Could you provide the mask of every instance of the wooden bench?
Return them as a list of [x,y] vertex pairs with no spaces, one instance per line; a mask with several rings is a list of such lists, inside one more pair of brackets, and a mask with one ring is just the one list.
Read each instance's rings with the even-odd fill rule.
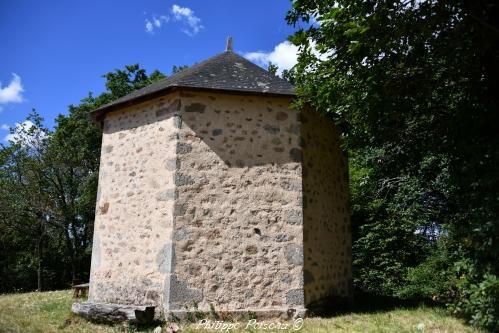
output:
[[73,290],[73,298],[86,297],[88,293],[89,285],[89,283],[84,283],[86,284],[80,284],[74,285],[72,286]]

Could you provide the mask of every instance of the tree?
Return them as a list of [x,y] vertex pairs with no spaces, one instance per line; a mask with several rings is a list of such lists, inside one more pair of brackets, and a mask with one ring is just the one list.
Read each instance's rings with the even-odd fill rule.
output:
[[172,68],[172,74],[176,74],[182,71],[183,70],[188,68],[188,66],[187,65],[183,65],[177,66],[175,64]]
[[107,80],[105,85],[107,90],[103,95],[111,99],[115,99],[127,95],[133,91],[144,87],[155,81],[165,78],[166,76],[157,70],[153,71],[150,76],[147,75],[145,70],[140,68],[139,64],[132,65],[126,65],[124,70],[117,69],[113,72],[108,72],[102,76]]
[[43,250],[45,241],[48,236],[49,225],[51,220],[50,201],[46,188],[47,180],[43,172],[43,157],[47,146],[48,130],[42,126],[42,119],[33,109],[26,121],[11,131],[15,138],[8,147],[2,146],[0,153],[1,158],[0,179],[1,185],[0,196],[1,208],[0,215],[2,219],[2,241],[11,237],[20,240],[30,248],[32,255],[29,261],[36,266],[37,290],[42,290]]
[[[48,288],[62,288],[72,279],[87,279],[89,275],[91,246],[96,197],[101,141],[101,133],[89,116],[89,112],[126,94],[165,77],[160,71],[153,71],[149,76],[136,64],[105,74],[107,91],[94,98],[91,93],[77,105],[69,105],[69,114],[57,116],[55,129],[51,131],[43,126],[43,119],[33,110],[24,125],[12,130],[15,141],[0,147],[0,243],[2,268],[0,272],[0,278],[3,282],[0,291],[9,291],[15,288],[34,289],[32,272],[36,271],[37,289],[41,291],[43,283]],[[2,255],[8,251],[9,255]]]
[[[344,144],[350,155],[354,228],[354,253],[357,266],[356,284],[369,290],[397,294],[411,279],[406,273],[429,262],[435,252],[442,250],[448,254],[446,267],[470,279],[472,285],[478,285],[488,276],[498,276],[499,272],[499,200],[499,175],[496,170],[499,159],[499,128],[498,95],[499,61],[499,28],[496,21],[499,6],[492,0],[468,1],[372,1],[350,0],[328,1],[296,0],[287,16],[288,23],[310,22],[312,17],[319,22],[299,31],[289,39],[301,49],[295,75],[300,103],[307,103],[332,117],[342,129]],[[469,300],[469,294],[456,283],[451,283],[453,303]],[[375,271],[381,275],[380,281],[371,280],[367,273]],[[478,318],[482,315],[467,308],[464,314]],[[389,261],[372,260],[372,253]],[[395,238],[408,241],[390,243],[395,231]],[[492,316],[498,322],[499,310],[495,309]],[[461,270],[463,266],[470,267],[474,274]],[[498,281],[488,277],[486,281]]]
[[275,76],[277,76],[278,67],[277,65],[272,63],[273,62],[269,62],[268,64],[267,71],[271,74]]
[[47,168],[44,173],[51,179],[49,191],[55,218],[61,227],[62,235],[64,240],[67,264],[71,267],[71,278],[76,279],[88,279],[89,273],[91,247],[100,155],[101,135],[99,130],[89,117],[90,112],[102,105],[143,87],[166,76],[156,70],[148,76],[145,70],[136,65],[125,66],[125,70],[117,70],[105,74],[107,91],[95,98],[90,94],[77,106],[69,105],[69,116],[59,115],[56,119],[56,128],[51,138],[49,147],[45,155]]
[[91,245],[96,197],[97,180],[98,174],[101,136],[96,126],[88,119],[88,110],[93,107],[93,98],[87,98],[78,106],[70,106],[69,116],[59,115],[56,119],[56,127],[51,137],[49,146],[45,154],[46,167],[44,171],[50,182],[48,189],[55,221],[60,228],[61,236],[64,241],[66,254],[65,258],[66,264],[70,266],[71,279],[88,279],[89,256]]
[[286,80],[292,84],[294,85],[295,83],[295,69],[294,67],[289,69],[284,69],[282,72],[282,78]]
[[[295,84],[295,71],[294,67],[292,68],[283,70],[281,76],[282,79],[286,80],[292,84]],[[267,69],[268,72],[275,76],[280,76],[277,74],[279,69],[277,65],[271,62],[269,62]]]

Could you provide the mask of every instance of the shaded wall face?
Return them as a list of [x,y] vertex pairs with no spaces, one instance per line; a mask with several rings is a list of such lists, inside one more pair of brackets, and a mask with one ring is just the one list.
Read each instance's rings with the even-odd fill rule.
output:
[[90,301],[129,304],[162,304],[164,285],[170,269],[173,200],[174,192],[173,174],[175,169],[176,125],[177,119],[174,115],[180,104],[177,94],[168,96],[108,114],[104,122],[102,147],[92,260],[90,292]]
[[347,159],[340,149],[339,140],[339,132],[330,120],[311,110],[304,110],[302,114],[303,162],[304,253],[304,262],[305,298],[307,304],[325,297],[336,296],[347,297],[351,296],[351,232],[348,205],[348,180]]
[[170,281],[170,309],[192,308],[194,302],[202,309],[208,310],[211,304],[218,310],[301,308],[303,304],[302,191],[300,129],[297,112],[288,109],[289,99],[200,93],[193,94],[183,93],[181,97],[182,109],[182,122],[177,150],[178,167],[175,177],[178,194],[174,210],[174,273]]

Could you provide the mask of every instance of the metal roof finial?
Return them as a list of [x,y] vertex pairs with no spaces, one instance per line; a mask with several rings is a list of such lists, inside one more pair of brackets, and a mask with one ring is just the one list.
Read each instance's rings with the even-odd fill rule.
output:
[[226,51],[231,52],[233,51],[233,40],[231,36],[228,36],[227,41]]

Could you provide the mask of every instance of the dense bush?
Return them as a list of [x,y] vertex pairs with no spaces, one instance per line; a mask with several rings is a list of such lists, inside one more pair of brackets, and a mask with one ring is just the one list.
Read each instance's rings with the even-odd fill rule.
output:
[[449,308],[457,315],[463,316],[470,319],[471,324],[483,327],[494,332],[499,332],[499,279],[496,275],[488,274],[481,276],[474,271],[474,267],[470,261],[461,261],[455,264],[455,271],[457,275],[457,280],[454,298],[450,299]]
[[[492,0],[467,0],[433,1],[295,0],[287,21],[302,28],[289,39],[301,49],[294,76],[299,97],[298,106],[309,104],[334,118],[342,131],[343,145],[350,155],[353,226],[354,275],[356,287],[385,295],[403,295],[407,297],[428,297],[447,302],[475,325],[495,329],[498,299],[494,276],[499,276],[499,108],[499,28],[498,24],[499,4]],[[455,262],[467,262],[471,268],[464,279],[455,277]]]
[[430,299],[436,302],[445,303],[452,295],[451,291],[455,282],[454,275],[452,274],[451,267],[448,256],[442,247],[438,247],[433,253],[426,258],[422,263],[415,267],[411,267],[407,268],[406,278],[401,285],[397,288],[396,292],[401,298],[418,299]]

